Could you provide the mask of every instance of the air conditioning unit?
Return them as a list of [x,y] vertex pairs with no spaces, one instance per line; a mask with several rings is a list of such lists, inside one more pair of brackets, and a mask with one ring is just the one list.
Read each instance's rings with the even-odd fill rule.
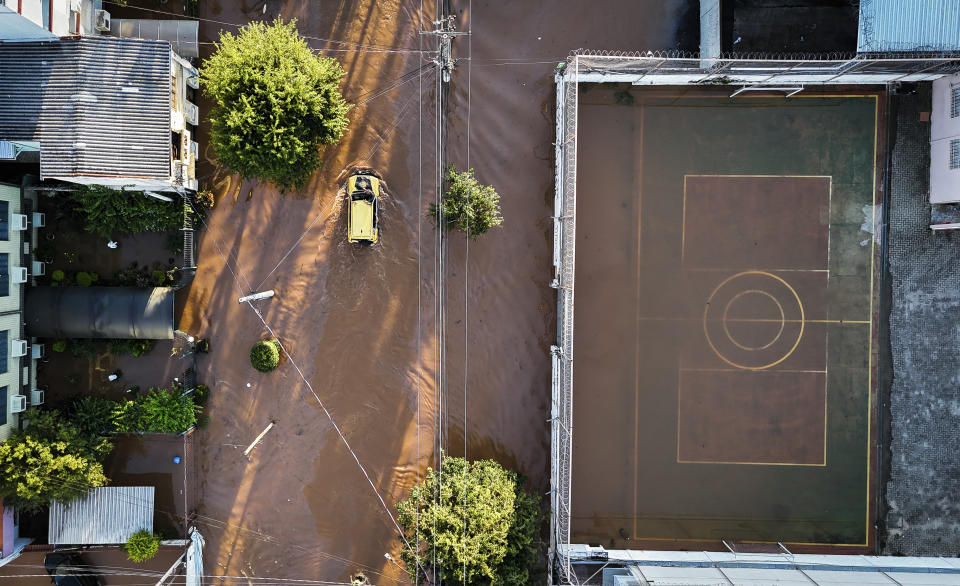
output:
[[103,32],[110,32],[110,19],[111,17],[109,12],[105,10],[96,10],[96,16],[95,27],[98,31]]
[[41,276],[45,275],[45,263],[40,261],[32,261],[32,270],[31,274],[35,276]]
[[10,268],[10,278],[12,283],[18,284],[22,284],[27,282],[28,276],[28,272],[26,267],[19,267],[15,266]]
[[9,397],[9,409],[10,413],[18,413],[22,412],[26,410],[27,403],[26,401],[27,397],[24,395],[13,395]]
[[32,223],[35,228],[40,228],[45,227],[45,214],[40,212],[32,212]]
[[35,389],[31,390],[30,402],[32,406],[37,406],[43,404],[45,399],[45,394],[44,390]]
[[31,249],[30,242],[23,242],[23,254],[26,255],[30,254]]
[[27,230],[28,226],[28,216],[21,214],[11,214],[10,229],[14,231],[23,231]]
[[43,358],[45,354],[45,348],[44,344],[33,344],[31,347],[31,358],[34,359],[38,359],[38,360]]
[[27,352],[28,343],[26,340],[18,339],[13,339],[10,344],[10,357],[21,357],[26,356]]
[[196,126],[199,125],[199,111],[198,107],[194,104],[190,102],[185,102],[184,107],[184,112],[186,120],[192,125]]

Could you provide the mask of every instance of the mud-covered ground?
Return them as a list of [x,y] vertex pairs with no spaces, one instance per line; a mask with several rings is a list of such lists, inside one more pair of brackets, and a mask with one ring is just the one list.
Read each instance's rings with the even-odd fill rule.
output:
[[[354,104],[373,98],[350,112],[351,129],[341,143],[325,152],[325,163],[303,191],[280,193],[272,186],[239,181],[217,165],[201,127],[201,185],[213,188],[218,199],[199,244],[200,266],[186,300],[179,329],[211,339],[212,351],[200,365],[200,378],[213,389],[209,410],[213,422],[201,435],[202,504],[197,521],[207,540],[205,558],[208,574],[341,580],[360,568],[377,584],[407,582],[405,573],[383,555],[400,556],[393,525],[366,478],[317,401],[322,400],[391,511],[435,459],[438,360],[435,231],[424,217],[436,187],[435,71],[402,77],[424,63],[418,47],[434,48],[435,39],[418,35],[419,27],[431,28],[437,7],[409,0],[302,2],[200,2],[201,41],[214,41],[219,30],[254,19],[294,18],[312,46],[340,60],[347,71],[343,93]],[[491,457],[527,475],[532,489],[545,494],[549,476],[549,346],[555,337],[554,294],[550,288],[552,243],[553,69],[573,48],[671,49],[684,2],[483,2],[454,2],[460,30],[472,29],[472,40],[460,36],[453,45],[458,62],[450,86],[448,159],[463,167],[470,166],[501,193],[504,225],[468,246],[462,236],[451,237],[444,267],[447,280],[444,412],[448,418],[447,450],[457,456],[465,450],[469,458]],[[382,209],[383,244],[369,249],[348,245],[336,191],[346,169],[354,165],[371,166],[382,174],[390,190]],[[236,302],[240,293],[273,288],[277,296],[255,304],[291,355],[276,371],[262,376],[248,365],[249,346],[269,333],[253,310]],[[277,423],[246,459],[243,450],[272,420]],[[468,376],[464,379],[464,353],[469,356]]]

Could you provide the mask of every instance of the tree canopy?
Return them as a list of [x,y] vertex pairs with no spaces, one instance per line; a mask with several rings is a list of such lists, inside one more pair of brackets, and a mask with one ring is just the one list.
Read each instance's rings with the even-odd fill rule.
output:
[[474,239],[487,232],[490,228],[498,226],[504,222],[500,212],[500,198],[494,187],[480,184],[475,177],[473,168],[460,173],[452,164],[447,169],[447,190],[442,197],[440,205],[431,204],[429,214],[437,224],[448,230],[457,230],[467,233]]
[[[440,576],[434,577],[434,583],[484,585],[524,585],[532,583],[531,570],[537,562],[540,515],[537,500],[523,489],[524,478],[490,460],[468,461],[462,458],[444,457],[441,462],[442,478],[440,472],[430,469],[421,484],[413,488],[408,499],[398,504],[398,521],[407,540],[417,551],[423,567],[431,566],[435,555]],[[417,574],[417,562],[411,552],[404,546],[403,558],[412,578]]]
[[158,552],[161,540],[160,535],[152,533],[146,530],[139,530],[131,535],[123,548],[128,553],[128,559],[138,563],[152,559]]
[[141,192],[121,191],[102,186],[93,185],[80,187],[70,195],[76,209],[83,217],[85,231],[109,238],[115,235],[148,231],[166,232],[178,229],[183,223],[183,206],[178,202],[167,202],[148,196]]
[[216,52],[206,60],[201,72],[204,93],[215,103],[211,113],[211,140],[220,162],[243,177],[272,181],[282,188],[302,186],[320,163],[320,146],[339,142],[348,126],[347,113],[350,107],[340,94],[339,85],[345,72],[336,60],[315,55],[296,31],[295,20],[285,23],[279,19],[270,24],[251,22],[234,35],[226,31],[221,34]]
[[27,511],[40,510],[52,500],[67,502],[83,495],[91,488],[106,485],[108,481],[98,460],[106,455],[112,447],[108,441],[83,432],[53,412],[39,412],[31,414],[31,426],[15,433],[0,446],[0,490],[6,505],[16,505]]

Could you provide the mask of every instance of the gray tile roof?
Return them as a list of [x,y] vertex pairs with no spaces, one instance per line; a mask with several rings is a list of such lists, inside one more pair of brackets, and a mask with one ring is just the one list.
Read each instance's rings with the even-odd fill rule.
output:
[[38,140],[41,144],[41,176],[46,177],[90,176],[95,177],[128,177],[166,180],[170,177],[171,51],[168,42],[91,36],[50,42],[0,43],[0,140]]
[[914,51],[952,52],[960,51],[960,3],[955,0],[860,0],[860,10],[857,52],[891,52]]

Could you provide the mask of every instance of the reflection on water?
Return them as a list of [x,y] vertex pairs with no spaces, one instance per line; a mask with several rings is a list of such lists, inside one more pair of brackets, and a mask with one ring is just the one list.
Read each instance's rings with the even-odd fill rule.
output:
[[[422,105],[415,97],[420,85],[414,80],[351,112],[351,129],[339,146],[326,150],[324,165],[303,191],[281,194],[271,187],[239,180],[208,161],[199,172],[218,197],[200,245],[200,265],[180,328],[211,339],[211,353],[201,361],[202,377],[213,389],[209,410],[213,422],[204,433],[202,526],[208,536],[207,571],[218,574],[346,579],[351,571],[363,569],[377,584],[406,579],[402,570],[385,559],[384,552],[400,557],[392,525],[357,466],[289,362],[267,376],[256,373],[246,363],[250,345],[266,333],[254,314],[235,301],[242,291],[273,288],[277,297],[257,304],[344,433],[389,506],[401,499],[436,458],[438,328],[435,278],[436,238],[424,212],[436,193],[433,72],[424,76]],[[549,473],[549,346],[553,339],[555,299],[550,289],[552,170],[549,154],[553,138],[551,64],[491,66],[506,56],[523,55],[531,61],[556,61],[589,38],[627,49],[670,45],[674,6],[652,1],[627,4],[624,14],[604,22],[589,7],[560,2],[497,4],[474,2],[469,165],[483,182],[495,184],[501,195],[505,225],[469,245],[469,274],[463,237],[451,237],[445,262],[447,277],[444,417],[450,422],[445,445],[451,454],[494,458],[524,473],[535,491],[546,493]],[[330,3],[268,3],[266,16],[296,17],[301,32],[312,37],[407,48],[419,46],[418,13],[408,2],[359,0]],[[335,200],[340,173],[352,165],[370,166],[383,175],[390,189],[382,210],[382,243],[371,248],[346,244],[344,218]],[[348,71],[344,86],[347,99],[388,86],[420,63],[416,54],[348,50],[334,53]],[[467,71],[465,59],[455,72],[451,90],[449,159],[466,168]],[[241,5],[200,5],[220,22],[244,22],[248,16]],[[247,460],[240,452],[271,419],[278,423]],[[213,40],[218,29],[212,22],[201,22],[201,40]],[[436,10],[428,1],[423,19],[427,24]],[[463,58],[467,43],[456,41],[455,52]],[[249,18],[262,18],[257,2]],[[454,11],[467,18],[464,4]]]

